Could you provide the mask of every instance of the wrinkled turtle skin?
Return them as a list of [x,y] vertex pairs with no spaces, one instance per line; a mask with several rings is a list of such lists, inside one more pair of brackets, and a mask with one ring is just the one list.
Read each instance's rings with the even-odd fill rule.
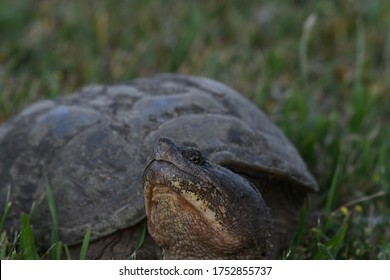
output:
[[[209,163],[230,170],[232,175],[241,177],[256,188],[271,214],[273,231],[270,241],[273,245],[271,255],[288,245],[297,222],[297,214],[307,192],[317,189],[317,184],[294,147],[277,127],[256,107],[232,89],[220,83],[204,78],[165,74],[114,85],[98,85],[86,87],[75,93],[53,100],[45,100],[33,104],[0,126],[0,210],[4,210],[7,198],[13,203],[5,226],[10,230],[18,230],[21,212],[29,213],[38,241],[45,247],[49,246],[52,221],[45,190],[48,185],[52,191],[57,210],[60,240],[68,244],[76,253],[88,227],[92,229],[91,242],[87,258],[129,258],[144,228],[146,215],[144,205],[143,174],[145,168],[149,163],[153,148],[161,137],[167,137],[174,140],[178,147],[195,147]],[[147,234],[142,248],[136,258],[160,258],[160,251],[151,237]],[[266,211],[260,206],[265,216],[259,215],[260,220],[266,220]]]

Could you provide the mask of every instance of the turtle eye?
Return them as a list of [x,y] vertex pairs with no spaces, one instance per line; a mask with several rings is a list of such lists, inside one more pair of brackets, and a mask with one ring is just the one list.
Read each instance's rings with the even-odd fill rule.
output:
[[202,154],[199,150],[192,148],[190,148],[183,153],[183,154],[190,162],[194,164],[199,165],[203,164],[205,160]]
[[191,155],[189,159],[192,163],[196,164],[200,164],[202,159],[202,157],[200,153],[196,153],[192,155]]

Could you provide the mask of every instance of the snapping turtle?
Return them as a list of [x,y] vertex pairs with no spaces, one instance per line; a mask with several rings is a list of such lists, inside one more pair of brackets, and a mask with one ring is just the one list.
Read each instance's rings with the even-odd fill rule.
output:
[[[59,238],[70,247],[76,253],[87,229],[93,229],[87,258],[128,258],[142,233],[145,222],[144,194],[151,236],[147,233],[142,247],[138,252],[137,258],[158,258],[162,247],[166,258],[263,258],[285,247],[290,239],[297,222],[297,213],[308,191],[317,189],[317,185],[296,150],[279,129],[255,106],[229,87],[205,78],[164,74],[152,77],[137,79],[124,84],[88,86],[73,94],[56,99],[37,102],[0,126],[0,210],[4,210],[7,197],[13,202],[6,225],[9,230],[17,229],[21,212],[29,213],[36,236],[42,246],[49,247],[52,222],[45,190],[48,185],[52,191],[57,210]],[[142,187],[144,178],[145,195]]]

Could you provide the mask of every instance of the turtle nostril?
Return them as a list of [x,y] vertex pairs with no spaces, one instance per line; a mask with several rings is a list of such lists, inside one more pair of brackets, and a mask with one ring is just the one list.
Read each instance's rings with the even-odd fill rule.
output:
[[166,137],[161,137],[157,140],[157,144],[160,145],[165,145],[172,146],[176,144],[173,142],[174,141]]

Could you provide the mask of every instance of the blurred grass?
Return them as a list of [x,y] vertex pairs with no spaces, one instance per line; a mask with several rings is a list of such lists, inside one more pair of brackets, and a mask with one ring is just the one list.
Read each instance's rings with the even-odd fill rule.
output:
[[[390,259],[390,140],[390,78],[390,2],[385,0],[253,1],[49,1],[1,0],[0,8],[0,123],[33,101],[69,93],[83,85],[91,83],[119,82],[160,72],[175,72],[206,76],[226,83],[237,89],[262,108],[283,130],[297,147],[320,184],[321,191],[309,198],[306,215],[302,215],[310,224],[299,229],[299,237],[284,257],[295,259],[327,258],[334,259]],[[326,209],[320,223],[310,222],[311,214]]]

